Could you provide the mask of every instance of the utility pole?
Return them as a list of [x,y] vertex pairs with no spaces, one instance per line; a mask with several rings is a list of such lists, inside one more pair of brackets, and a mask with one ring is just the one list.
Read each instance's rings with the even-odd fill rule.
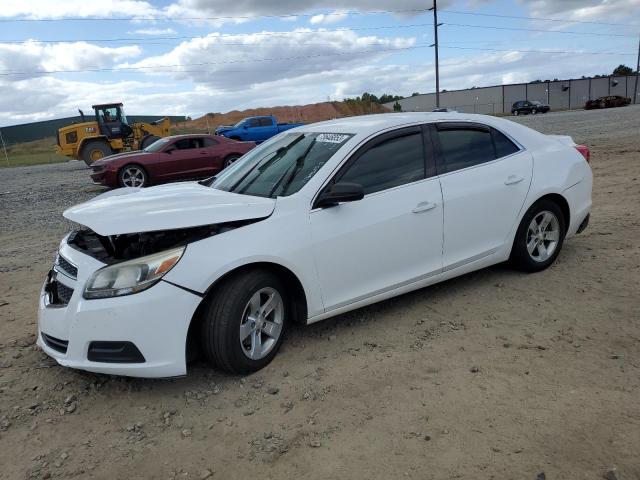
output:
[[433,10],[434,18],[434,42],[433,46],[435,47],[435,70],[436,92],[436,108],[440,108],[440,99],[439,76],[439,60],[438,37],[438,26],[439,28],[437,13],[437,0],[433,0],[433,7],[429,10]]
[[638,56],[636,72],[635,84],[634,93],[634,104],[636,104],[638,99],[638,87],[640,72],[640,40],[639,38],[638,51]]

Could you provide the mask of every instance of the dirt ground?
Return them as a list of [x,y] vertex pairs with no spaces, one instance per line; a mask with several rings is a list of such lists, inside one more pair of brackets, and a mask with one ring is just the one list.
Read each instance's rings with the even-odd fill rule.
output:
[[245,378],[222,375],[198,363],[185,378],[152,381],[93,375],[59,367],[35,346],[37,294],[66,228],[61,216],[62,209],[103,191],[89,183],[88,171],[80,162],[1,170],[0,194],[0,478],[84,478],[233,479],[238,478],[537,479],[597,479],[614,466],[623,480],[640,479],[640,106],[611,110],[556,113],[517,120],[547,133],[568,134],[591,147],[595,182],[591,226],[582,234],[567,242],[554,267],[529,276],[499,265],[307,327],[293,327],[275,361],[263,371]]

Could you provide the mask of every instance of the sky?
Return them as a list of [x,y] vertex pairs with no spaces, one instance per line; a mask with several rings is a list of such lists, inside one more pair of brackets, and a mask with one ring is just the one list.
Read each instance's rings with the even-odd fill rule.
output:
[[[431,0],[104,0],[96,3],[83,0],[0,0],[0,127],[76,115],[78,107],[91,112],[91,104],[123,101],[127,114],[187,115],[195,118],[206,113],[283,105],[297,105],[358,96],[364,92],[406,95],[435,91],[435,78]],[[439,0],[440,89],[459,89],[500,84],[611,73],[618,64],[636,66],[640,28],[640,0]]]

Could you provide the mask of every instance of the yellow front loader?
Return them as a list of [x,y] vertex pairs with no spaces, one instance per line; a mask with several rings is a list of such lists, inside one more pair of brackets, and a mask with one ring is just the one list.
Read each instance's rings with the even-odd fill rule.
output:
[[95,120],[86,121],[84,113],[80,111],[82,122],[73,124],[58,129],[56,152],[61,155],[84,160],[87,165],[103,157],[125,151],[144,149],[160,138],[170,135],[170,122],[168,116],[149,124],[144,122],[129,124],[124,113],[122,103],[93,105],[95,113]]

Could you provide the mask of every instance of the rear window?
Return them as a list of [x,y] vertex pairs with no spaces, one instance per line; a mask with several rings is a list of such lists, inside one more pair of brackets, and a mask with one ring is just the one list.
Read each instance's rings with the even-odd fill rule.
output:
[[495,159],[495,153],[490,130],[485,130],[466,128],[448,128],[443,130],[438,130],[438,137],[446,172],[454,171],[490,161]]
[[492,134],[495,147],[496,154],[496,158],[501,158],[510,155],[519,151],[519,147],[510,140],[502,133],[492,128]]

